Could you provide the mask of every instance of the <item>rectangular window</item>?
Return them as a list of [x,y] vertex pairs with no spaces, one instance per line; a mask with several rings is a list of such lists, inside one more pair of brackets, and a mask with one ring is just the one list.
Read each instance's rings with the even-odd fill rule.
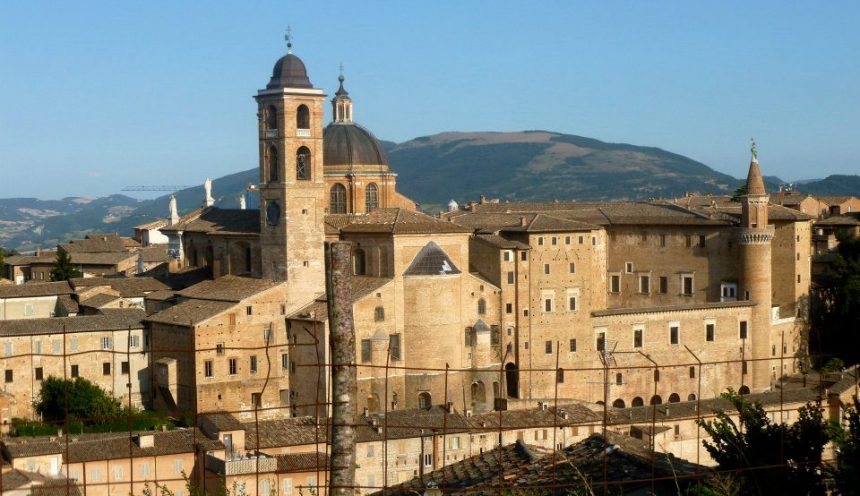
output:
[[578,235],[578,243],[579,245],[583,245],[584,243],[584,236],[580,235],[579,237]]
[[253,315],[253,311],[252,306],[246,306],[246,315],[249,316]]
[[565,243],[566,245],[570,245],[571,243],[571,236],[566,236],[565,239]]
[[739,324],[739,337],[743,340],[748,338],[748,325],[747,321],[741,321]]
[[58,339],[53,339],[52,342],[52,351],[54,354],[58,354],[61,352],[62,342]]
[[748,373],[748,370],[747,361],[743,361],[742,364],[742,374],[744,374],[744,375]]
[[111,348],[111,338],[109,337],[102,337],[101,340],[101,349],[104,350],[110,350]]
[[614,274],[610,276],[610,292],[613,293],[619,293],[620,291],[620,275]]
[[553,311],[553,298],[549,296],[545,297],[544,298],[544,311],[548,313],[554,312]]
[[568,304],[569,302],[568,310],[571,311],[576,311],[577,309],[577,297],[571,294],[568,298]]
[[553,236],[551,239],[551,244],[554,246],[558,245],[557,244],[557,237]]
[[105,375],[106,376],[111,374],[111,363],[109,362],[104,362],[103,365],[103,375]]
[[140,476],[145,479],[149,476],[149,467],[148,463],[141,463],[139,467]]
[[229,375],[237,375],[238,371],[237,366],[237,359],[235,358],[230,358],[228,361],[228,371]]
[[544,244],[544,238],[542,237],[538,237],[538,245],[541,246]]
[[235,326],[236,324],[236,314],[234,313],[230,313],[228,316],[228,324],[231,326]]
[[636,348],[641,348],[643,345],[643,330],[641,329],[635,329],[634,331],[634,335],[633,346]]
[[597,351],[604,351],[605,349],[605,342],[606,338],[605,336],[605,332],[600,332],[597,334],[596,341],[596,347]]
[[674,326],[670,326],[670,344],[674,345],[678,345],[680,340],[680,335],[679,337],[680,331],[680,327],[676,325],[672,325]]
[[706,236],[704,235],[699,235],[699,239],[698,244],[699,247],[705,247],[706,245]]
[[287,370],[289,367],[289,357],[288,353],[281,353],[281,366],[282,370]]
[[124,375],[128,375],[130,372],[130,365],[128,361],[125,361],[121,362],[121,373]]
[[641,275],[639,278],[639,287],[640,293],[646,294],[650,294],[650,276],[646,275]]
[[500,343],[500,331],[499,326],[495,325],[491,325],[491,346],[498,346]]
[[688,248],[692,247],[692,236],[688,234],[688,235],[685,236],[685,246]]
[[225,350],[224,343],[217,343],[216,346],[216,355],[219,356],[223,356]]
[[430,454],[424,454],[424,465],[427,466],[432,466],[433,462],[433,457],[432,453]]
[[506,312],[507,314],[511,314],[512,312],[512,303],[506,303],[505,309],[506,307]]
[[361,359],[362,363],[367,363],[371,361],[371,341],[366,339],[361,341]]
[[526,251],[522,251],[520,257],[522,262],[523,261],[527,261],[527,253]]
[[44,379],[43,367],[36,367],[35,370],[35,380],[40,381]]
[[79,366],[77,365],[71,365],[71,369],[70,374],[72,378],[80,377],[79,376]]
[[666,236],[665,234],[661,234],[660,237],[660,245],[661,247],[665,247],[666,245]]
[[558,368],[556,372],[556,382],[559,383],[564,383],[564,369],[562,368]]
[[464,346],[468,348],[472,346],[472,328],[470,327],[466,327],[464,331]]
[[4,356],[8,357],[12,355],[13,351],[13,345],[11,342],[7,341],[8,342],[4,342]]
[[131,335],[129,338],[129,347],[133,349],[134,348],[138,348],[139,346],[139,336],[137,335]]
[[257,356],[252,354],[249,358],[249,365],[250,373],[252,374],[256,374],[257,372],[257,367],[258,363]]
[[573,274],[574,272],[575,274],[575,263],[573,262],[569,262],[569,273]]
[[78,350],[78,340],[77,336],[72,336],[72,337],[70,341],[70,347],[72,352],[77,352]]
[[114,466],[114,480],[117,481],[121,481],[123,476],[123,473],[122,466]]
[[213,366],[213,361],[211,360],[206,360],[204,363],[204,377],[208,378],[213,377],[214,373]]
[[36,355],[40,355],[42,351],[41,340],[35,340],[34,343],[34,354]]
[[706,341],[710,342],[714,341],[715,337],[715,324],[711,323],[707,324],[706,325]]
[[590,238],[593,246],[596,246],[597,242],[597,238],[598,237],[594,236]]
[[101,470],[98,468],[93,468],[91,472],[90,479],[94,482],[99,482],[101,479]]
[[625,265],[625,272],[630,273],[634,272],[633,271],[633,267],[634,267],[632,262],[626,262]]
[[401,334],[392,334],[390,337],[390,348],[391,360],[397,361],[402,359],[401,350]]
[[184,470],[184,466],[183,461],[184,460],[178,459],[174,461],[174,465],[175,471],[177,474],[181,474]]
[[664,276],[660,276],[662,277],[659,277],[659,292],[662,294],[667,294],[668,292],[668,277]]
[[506,263],[507,262],[511,261],[512,257],[512,252],[507,250],[506,250],[504,251],[503,252],[503,259]]
[[577,341],[575,338],[571,338],[569,342],[569,351],[572,352],[576,352],[577,350]]
[[550,354],[552,353],[552,342],[551,340],[547,340],[546,342],[545,340],[545,353]]
[[12,383],[13,381],[13,370],[9,369],[5,369],[5,382],[8,383]]
[[546,275],[550,274],[550,264],[544,264],[544,274]]
[[514,273],[513,271],[509,271],[507,274],[507,283],[509,284],[513,284],[514,282]]
[[252,393],[251,396],[251,403],[254,408],[261,408],[262,406],[261,397],[261,393]]
[[688,296],[693,295],[693,275],[681,275],[682,289],[682,294]]

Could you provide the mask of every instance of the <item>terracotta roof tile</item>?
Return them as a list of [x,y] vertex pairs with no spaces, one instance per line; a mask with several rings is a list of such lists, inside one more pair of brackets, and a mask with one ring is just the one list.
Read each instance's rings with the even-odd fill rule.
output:
[[19,298],[64,295],[73,294],[72,286],[66,281],[58,281],[60,282],[36,283],[31,283],[15,285],[6,285],[0,286],[0,298]]
[[70,280],[72,286],[77,292],[84,288],[90,288],[96,286],[108,286],[118,292],[120,296],[127,298],[141,297],[154,291],[168,290],[168,286],[154,278],[150,277],[95,277],[91,278],[77,278]]
[[214,280],[205,280],[179,292],[180,296],[186,298],[232,302],[238,302],[279,285],[280,283],[268,280],[230,275],[227,275]]
[[236,306],[236,302],[191,299],[177,304],[149,316],[144,319],[149,322],[177,325],[183,326],[194,325],[201,323],[208,319],[228,310]]
[[110,313],[94,315],[13,320],[0,321],[0,336],[27,335],[54,334],[68,333],[133,329],[139,329],[143,327],[144,311],[139,309],[116,309]]
[[260,230],[260,214],[258,209],[224,209],[213,207],[203,208],[182,217],[177,224],[161,228],[161,231],[177,231],[198,232],[210,234],[258,234]]
[[354,233],[368,232],[379,233],[406,234],[455,233],[462,233],[471,232],[471,230],[455,223],[442,220],[419,212],[398,208],[378,209],[369,214],[351,217],[350,222],[341,228],[341,232]]

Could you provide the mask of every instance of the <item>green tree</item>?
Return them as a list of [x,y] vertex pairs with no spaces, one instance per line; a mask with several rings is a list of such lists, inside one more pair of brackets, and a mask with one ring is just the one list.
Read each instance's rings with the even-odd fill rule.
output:
[[823,447],[828,441],[827,429],[819,406],[810,404],[800,408],[798,421],[791,425],[771,422],[761,405],[757,403],[748,403],[739,395],[730,389],[721,396],[730,401],[737,412],[739,424],[734,421],[731,414],[723,411],[716,412],[716,418],[711,421],[700,420],[699,424],[712,439],[703,441],[704,447],[719,465],[721,470],[734,474],[743,484],[743,494],[823,494],[820,471]]
[[748,192],[747,189],[747,185],[745,181],[737,188],[736,188],[731,198],[731,201],[738,202],[740,201],[742,197],[746,196]]
[[820,354],[827,356],[836,356],[849,365],[860,362],[860,334],[855,331],[860,328],[860,238],[848,236],[841,232],[838,236],[839,243],[831,266],[832,272],[817,277],[811,293],[810,301],[812,336]]
[[845,419],[847,423],[847,429],[838,423],[833,423],[829,426],[831,438],[836,449],[836,466],[832,473],[837,485],[840,495],[860,495],[860,402],[855,396],[853,407],[848,408],[845,413]]
[[80,420],[90,424],[106,422],[121,415],[123,411],[120,402],[109,393],[97,385],[81,377],[69,380],[50,376],[42,384],[40,394],[35,406],[37,412],[41,414],[44,420],[58,422],[65,420],[67,416],[71,420]]
[[[18,252],[15,250],[7,250],[0,245],[0,269],[2,269],[5,262],[5,257],[10,256],[18,255]],[[0,277],[2,277],[4,273],[0,272]]]
[[55,265],[51,272],[51,281],[62,281],[71,279],[76,277],[80,277],[81,273],[77,270],[71,262],[70,254],[62,250],[58,250]]

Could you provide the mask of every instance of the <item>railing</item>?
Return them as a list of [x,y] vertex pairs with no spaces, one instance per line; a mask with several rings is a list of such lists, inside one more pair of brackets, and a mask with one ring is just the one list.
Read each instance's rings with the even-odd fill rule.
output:
[[266,138],[276,138],[278,135],[278,129],[267,129],[266,132]]
[[309,129],[304,129],[298,128],[300,129],[296,129],[296,136],[299,137],[310,137],[311,135],[311,130]]
[[224,476],[254,473],[258,470],[261,472],[271,472],[276,470],[277,466],[277,459],[273,457],[268,457],[264,455],[259,455],[254,457],[225,460],[212,455],[207,455],[205,465],[208,470]]

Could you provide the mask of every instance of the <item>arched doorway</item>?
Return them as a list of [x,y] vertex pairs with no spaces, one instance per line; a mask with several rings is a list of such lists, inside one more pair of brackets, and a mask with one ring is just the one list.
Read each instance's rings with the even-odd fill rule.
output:
[[625,404],[624,400],[619,398],[614,401],[612,405],[615,408],[625,408]]
[[742,395],[746,395],[750,394],[750,390],[748,386],[744,385],[739,389],[738,394]]
[[509,397],[518,398],[518,370],[517,366],[513,363],[509,363],[505,365],[506,377],[506,383],[507,393]]
[[662,404],[662,398],[658,395],[653,395],[650,401],[650,405],[658,405]]
[[677,393],[673,393],[669,396],[668,401],[670,403],[675,403],[680,402],[680,397]]
[[635,397],[632,401],[631,405],[634,407],[640,407],[644,405],[644,400],[640,397]]
[[697,397],[696,394],[692,393],[688,395],[687,400],[690,401],[696,401]]

